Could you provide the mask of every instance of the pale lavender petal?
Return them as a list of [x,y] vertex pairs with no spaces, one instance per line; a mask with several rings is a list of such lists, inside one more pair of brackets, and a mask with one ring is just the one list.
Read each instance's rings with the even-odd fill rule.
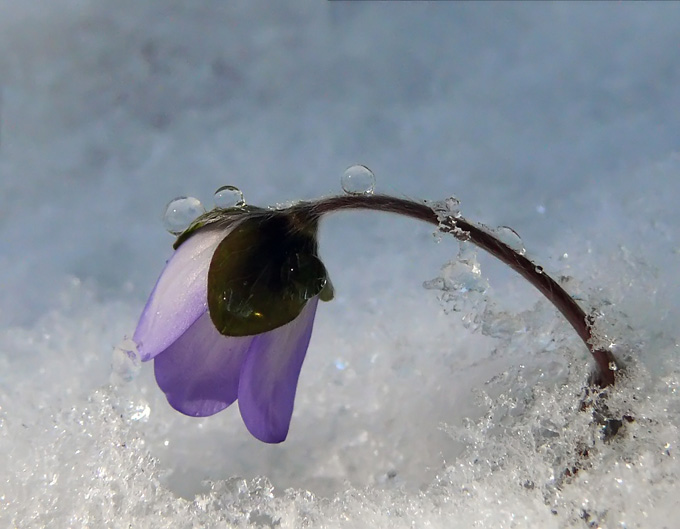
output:
[[286,439],[292,414],[296,389],[299,376],[311,336],[318,298],[314,297],[307,304],[295,320],[281,327],[263,334],[255,336],[242,366],[238,391],[239,409],[246,426],[253,436],[264,442],[273,443],[281,442]]
[[167,400],[173,408],[187,415],[194,416],[207,416],[217,413],[235,401],[237,396],[241,366],[254,337],[227,337],[219,334],[211,320],[208,311],[204,313],[188,330],[163,352],[154,359],[154,370],[158,385],[166,394]]
[[168,261],[155,286],[143,311],[133,337],[136,343],[142,360],[147,361],[163,351],[182,335],[207,309],[207,275],[212,256],[217,246],[229,232],[224,230],[201,230],[183,242]]

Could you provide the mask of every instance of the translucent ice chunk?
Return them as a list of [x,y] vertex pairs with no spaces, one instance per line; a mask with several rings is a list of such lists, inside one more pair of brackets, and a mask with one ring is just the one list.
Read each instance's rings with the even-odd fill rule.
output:
[[120,385],[128,383],[136,377],[141,368],[141,362],[136,348],[136,344],[130,339],[125,339],[114,348],[112,356],[112,371],[110,377],[110,382],[115,385]]
[[456,196],[451,196],[443,200],[434,202],[431,205],[432,210],[436,213],[440,221],[444,220],[449,217],[453,217],[455,218],[460,216],[460,201]]
[[432,280],[424,282],[423,286],[428,289],[441,290],[440,299],[444,304],[446,312],[464,312],[463,321],[466,326],[476,329],[481,322],[481,315],[486,299],[485,295],[489,286],[487,281],[482,275],[475,248],[468,243],[461,242],[457,258],[444,265],[441,276]]

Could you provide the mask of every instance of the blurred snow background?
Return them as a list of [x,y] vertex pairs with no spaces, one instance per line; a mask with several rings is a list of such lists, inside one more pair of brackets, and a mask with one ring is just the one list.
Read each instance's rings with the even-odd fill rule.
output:
[[[2,527],[423,527],[671,527],[680,512],[677,493],[679,425],[678,298],[680,163],[680,6],[673,4],[504,4],[127,0],[0,0],[0,497]],[[490,291],[460,312],[447,313],[433,291],[422,288],[459,249],[445,236],[438,244],[430,228],[397,218],[355,213],[328,219],[321,230],[322,254],[337,289],[337,299],[321,307],[300,384],[289,439],[272,447],[250,439],[234,407],[212,418],[197,421],[172,412],[155,385],[150,364],[129,384],[109,386],[114,347],[129,335],[172,245],[159,220],[166,202],[178,195],[196,195],[209,206],[216,187],[237,184],[251,203],[262,205],[338,192],[341,172],[353,163],[365,163],[376,173],[379,191],[419,198],[460,197],[464,215],[492,226],[510,225],[521,234],[529,253],[552,274],[571,277],[566,286],[588,304],[598,305],[620,356],[628,358],[629,376],[607,400],[609,417],[632,416],[612,438],[580,406],[590,364],[582,344],[547,304],[515,275],[484,256],[479,257]]]

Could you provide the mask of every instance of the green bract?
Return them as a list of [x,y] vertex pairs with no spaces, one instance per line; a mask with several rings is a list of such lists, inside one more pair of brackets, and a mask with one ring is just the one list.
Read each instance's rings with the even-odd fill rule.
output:
[[227,208],[216,208],[203,214],[193,221],[189,227],[181,234],[178,237],[173,245],[175,251],[185,241],[197,231],[203,228],[218,229],[225,228],[231,225],[234,221],[247,216],[255,216],[264,214],[267,210],[254,206],[245,205],[241,207]]
[[317,255],[317,221],[289,212],[260,210],[250,212],[231,220],[235,225],[217,247],[211,261],[208,273],[208,308],[212,322],[221,334],[229,336],[250,336],[273,330],[294,320],[301,312],[308,300],[318,295],[325,300],[332,299],[332,288],[325,268]]

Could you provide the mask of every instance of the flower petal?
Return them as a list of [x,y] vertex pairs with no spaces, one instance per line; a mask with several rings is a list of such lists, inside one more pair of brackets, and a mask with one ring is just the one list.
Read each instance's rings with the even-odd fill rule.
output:
[[188,330],[154,360],[154,370],[158,385],[164,391],[171,406],[182,413],[192,416],[207,416],[215,414],[228,406],[236,400],[237,396],[241,366],[254,337],[226,337],[220,334],[214,326],[208,313],[204,312]]
[[164,350],[176,340],[207,310],[207,275],[211,259],[215,249],[230,230],[207,229],[197,232],[182,243],[168,261],[155,286],[143,311],[133,337],[143,362],[149,360]]
[[293,409],[295,393],[300,372],[310,339],[319,296],[309,300],[297,318],[280,328],[255,336],[242,366],[238,391],[238,397],[240,412],[246,426],[253,436],[264,442],[273,443],[282,442],[287,436]]

